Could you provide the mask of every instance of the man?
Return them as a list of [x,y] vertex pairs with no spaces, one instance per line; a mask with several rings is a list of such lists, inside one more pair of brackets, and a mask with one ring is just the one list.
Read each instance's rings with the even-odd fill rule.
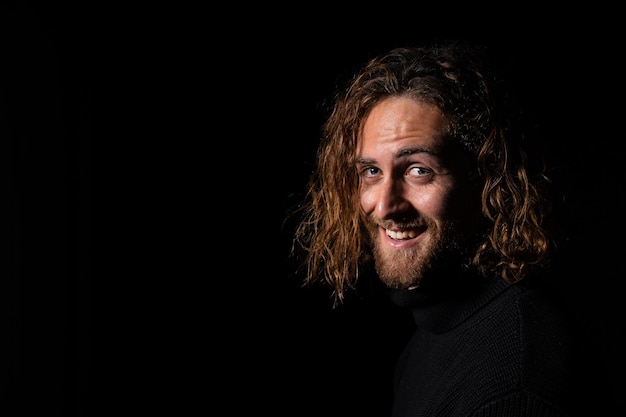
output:
[[394,385],[393,416],[567,416],[600,410],[604,404],[591,388],[596,388],[584,340],[575,339],[578,326],[544,286],[555,245],[550,227],[550,181],[522,146],[526,134],[505,94],[483,48],[455,41],[392,50],[370,61],[338,96],[324,128],[317,161],[295,236],[295,252],[304,254],[305,283],[328,282],[338,303],[344,300],[372,270],[385,286],[394,302],[411,310],[417,327],[398,362]]

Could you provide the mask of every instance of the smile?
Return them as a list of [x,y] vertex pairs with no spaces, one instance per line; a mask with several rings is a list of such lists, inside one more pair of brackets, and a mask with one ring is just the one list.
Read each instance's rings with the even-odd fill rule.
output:
[[402,231],[393,231],[388,229],[384,229],[386,230],[386,235],[391,238],[397,240],[403,240],[415,238],[418,234],[418,232],[414,230]]

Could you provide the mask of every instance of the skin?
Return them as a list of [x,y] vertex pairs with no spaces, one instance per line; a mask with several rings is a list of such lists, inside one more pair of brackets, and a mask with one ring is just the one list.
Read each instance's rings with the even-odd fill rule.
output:
[[357,168],[360,180],[359,192],[361,213],[369,232],[377,271],[381,280],[390,288],[416,288],[425,278],[449,271],[451,263],[460,265],[467,257],[468,243],[476,233],[482,217],[479,190],[469,181],[470,162],[460,146],[446,134],[446,118],[437,107],[406,97],[391,97],[375,105],[364,120],[357,148]]

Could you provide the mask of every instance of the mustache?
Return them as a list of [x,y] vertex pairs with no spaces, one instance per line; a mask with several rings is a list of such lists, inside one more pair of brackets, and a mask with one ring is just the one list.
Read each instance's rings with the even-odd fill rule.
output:
[[424,229],[429,227],[432,222],[422,216],[417,216],[399,215],[399,216],[387,219],[381,219],[372,214],[370,214],[367,219],[370,224],[387,229],[417,229],[419,228]]

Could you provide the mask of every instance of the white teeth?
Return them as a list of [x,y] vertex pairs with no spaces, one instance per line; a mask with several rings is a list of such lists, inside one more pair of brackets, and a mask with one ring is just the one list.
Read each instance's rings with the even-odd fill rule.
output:
[[393,231],[386,229],[386,233],[390,238],[398,240],[408,239],[416,237],[417,235],[416,231],[412,230],[406,231]]

